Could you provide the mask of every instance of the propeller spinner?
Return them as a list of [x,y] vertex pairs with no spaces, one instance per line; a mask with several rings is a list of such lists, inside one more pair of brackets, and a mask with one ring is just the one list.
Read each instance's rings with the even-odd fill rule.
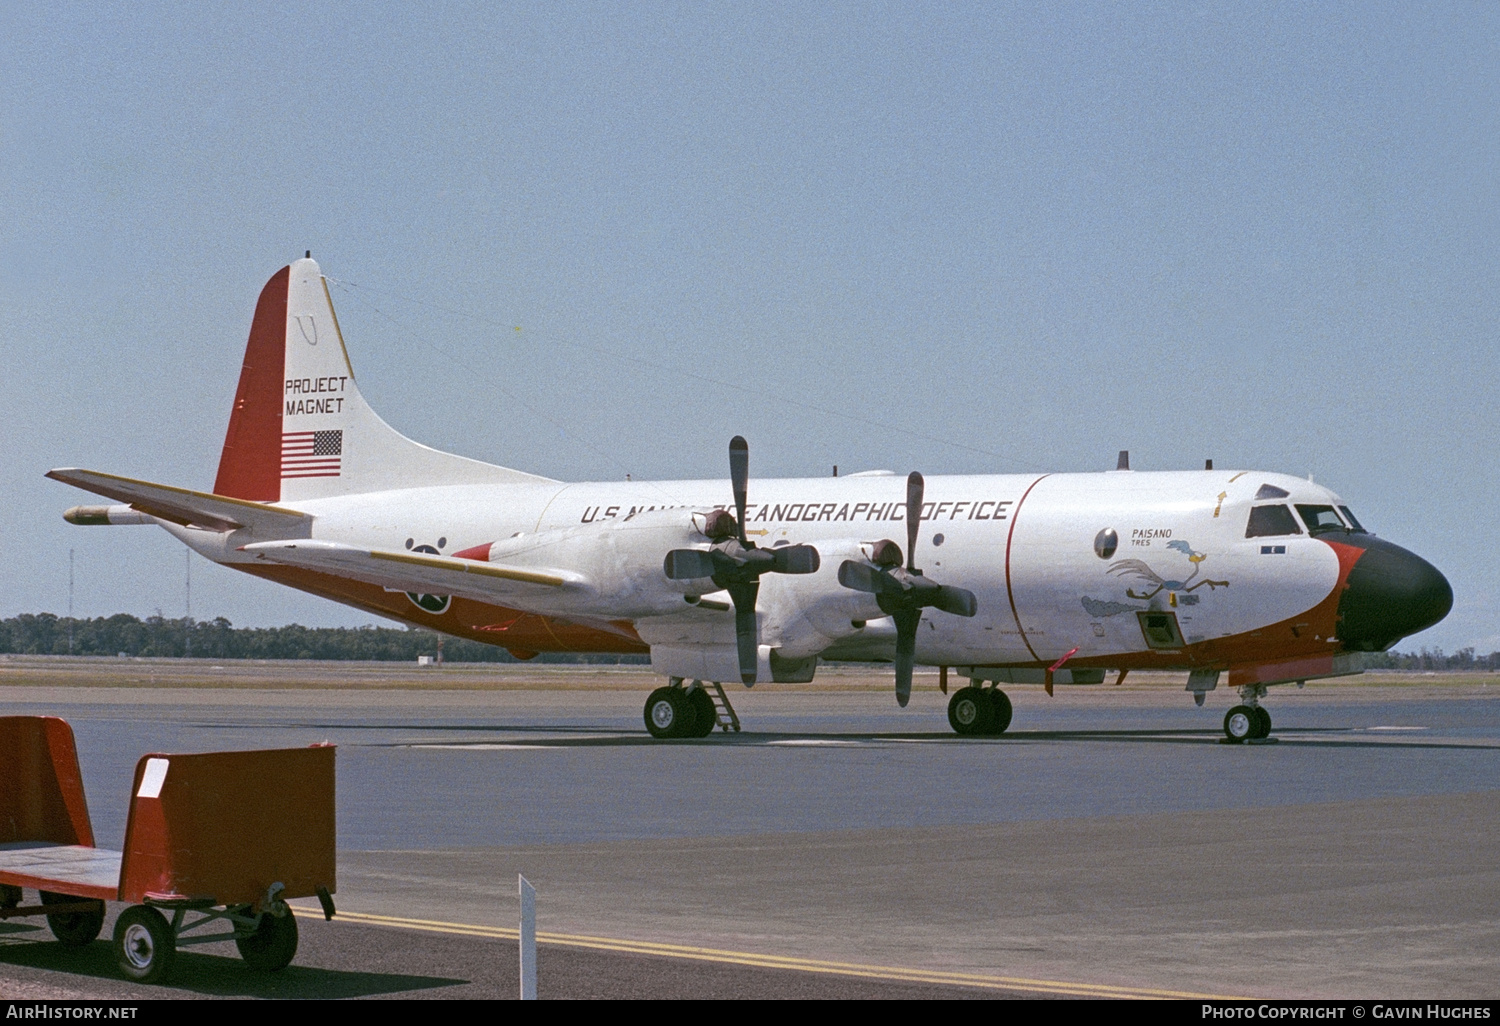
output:
[[925,484],[921,473],[913,471],[908,477],[906,519],[907,541],[905,568],[901,567],[901,551],[894,541],[882,540],[873,546],[870,563],[846,559],[839,568],[838,579],[844,587],[874,595],[880,608],[893,617],[897,630],[895,669],[895,686],[897,701],[902,708],[908,704],[912,683],[916,635],[923,608],[936,608],[955,615],[971,617],[977,613],[977,601],[973,593],[964,589],[941,585],[925,577],[915,565],[915,552],[923,506]]
[[756,683],[759,640],[756,611],[760,576],[766,573],[809,574],[818,571],[821,562],[817,549],[809,545],[792,545],[761,550],[747,540],[744,526],[748,491],[748,444],[742,436],[734,436],[729,445],[731,478],[737,517],[719,509],[708,515],[704,531],[714,544],[708,550],[678,549],[667,552],[663,567],[665,575],[672,580],[712,579],[715,584],[728,591],[734,606],[738,659],[742,680],[747,686]]

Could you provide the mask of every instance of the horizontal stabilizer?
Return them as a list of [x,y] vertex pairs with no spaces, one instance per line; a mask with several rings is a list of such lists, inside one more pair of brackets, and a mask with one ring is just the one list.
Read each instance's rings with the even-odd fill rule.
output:
[[510,600],[539,594],[537,589],[551,589],[584,584],[584,578],[570,571],[513,567],[481,561],[400,551],[375,550],[334,542],[301,540],[258,543],[241,546],[241,551],[272,562],[332,572],[391,589],[414,592],[472,595],[476,598]]
[[310,515],[281,507],[149,482],[79,468],[61,468],[49,471],[46,477],[128,504],[131,509],[180,525],[223,531],[249,527],[261,533],[284,537],[307,534],[313,519]]

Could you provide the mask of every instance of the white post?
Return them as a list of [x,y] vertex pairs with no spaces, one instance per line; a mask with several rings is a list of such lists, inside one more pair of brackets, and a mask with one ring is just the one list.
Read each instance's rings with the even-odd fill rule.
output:
[[537,1000],[537,959],[536,950],[535,889],[524,877],[518,875],[521,912],[519,939],[520,995],[521,1000]]

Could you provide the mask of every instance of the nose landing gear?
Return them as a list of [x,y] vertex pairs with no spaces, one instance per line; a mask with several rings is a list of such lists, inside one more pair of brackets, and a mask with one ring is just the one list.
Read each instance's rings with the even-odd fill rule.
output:
[[1227,740],[1232,743],[1241,743],[1267,740],[1271,731],[1272,723],[1269,712],[1258,704],[1258,698],[1264,694],[1264,685],[1252,685],[1240,688],[1241,697],[1246,703],[1232,707],[1225,715],[1223,727]]

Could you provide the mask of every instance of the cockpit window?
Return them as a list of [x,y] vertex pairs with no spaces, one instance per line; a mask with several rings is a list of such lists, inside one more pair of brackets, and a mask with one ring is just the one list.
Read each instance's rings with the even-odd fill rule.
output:
[[1357,533],[1367,533],[1360,523],[1347,506],[1340,506],[1339,509],[1345,519],[1352,530]]
[[1288,507],[1284,505],[1253,506],[1250,513],[1245,536],[1249,538],[1271,536],[1298,535],[1302,532]]
[[1255,501],[1284,498],[1288,497],[1289,493],[1281,488],[1268,484],[1263,484],[1255,495]]
[[1332,506],[1325,505],[1297,504],[1296,508],[1311,535],[1324,531],[1334,529],[1343,530],[1345,526]]

